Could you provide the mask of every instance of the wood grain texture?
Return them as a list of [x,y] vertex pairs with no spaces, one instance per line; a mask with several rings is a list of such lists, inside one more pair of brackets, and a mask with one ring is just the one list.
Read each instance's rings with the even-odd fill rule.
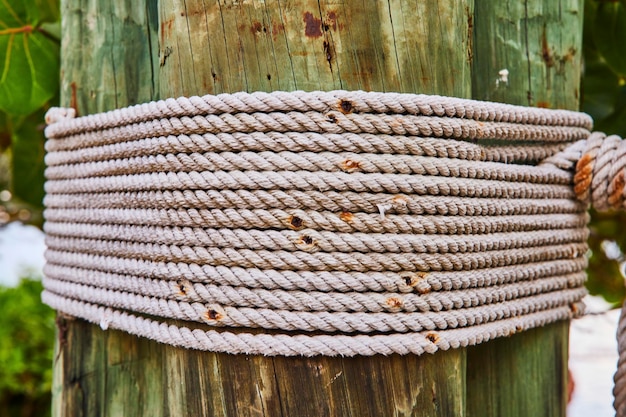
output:
[[532,329],[523,333],[476,346],[468,349],[467,364],[467,417],[528,416],[565,416],[567,397],[566,389],[569,322],[559,322],[537,329]]
[[82,115],[108,110],[155,98],[154,90],[159,77],[154,74],[152,47],[157,29],[148,17],[155,12],[156,1],[150,1],[140,6],[132,0],[99,1],[87,0],[62,0],[62,55],[61,88],[64,104],[74,107]]
[[405,356],[341,358],[290,358],[219,354],[179,349],[134,337],[115,330],[103,331],[98,327],[80,320],[62,320],[67,330],[63,332],[64,341],[58,344],[55,372],[53,416],[93,415],[104,416],[134,415],[163,416],[193,415],[198,416],[377,416],[463,416],[465,408],[465,350],[457,350],[419,357],[411,355]]
[[[545,100],[556,106],[576,108],[578,55],[563,64],[563,72],[538,66],[537,43],[525,27],[544,28],[555,57],[580,40],[580,13],[558,13],[543,1],[507,2],[474,2],[470,0],[381,1],[331,0],[152,0],[144,2],[89,0],[63,0],[62,102],[86,114],[163,97],[242,91],[359,89],[427,93],[479,98],[526,104]],[[75,320],[60,319],[53,391],[54,416],[317,416],[418,416],[565,415],[563,399],[567,351],[567,323],[559,323],[472,348],[421,356],[338,358],[287,358],[220,354],[179,349]],[[492,90],[499,68],[510,68],[511,76],[505,89]],[[558,35],[559,26],[579,35]],[[561,0],[562,11],[572,5]]]
[[246,1],[216,0],[193,1],[165,0],[160,3],[160,73],[163,81],[160,85],[161,97],[242,91],[361,89],[369,90],[432,93],[467,97],[471,96],[470,44],[473,1],[415,1],[401,0],[378,1],[298,0],[269,1],[255,0]]
[[[477,99],[505,102],[513,104],[552,108],[578,109],[581,59],[583,4],[582,0],[526,1],[510,0],[496,1],[476,1],[474,24],[474,39],[472,77],[473,97]],[[501,82],[499,74],[501,70],[508,70],[508,82]]]

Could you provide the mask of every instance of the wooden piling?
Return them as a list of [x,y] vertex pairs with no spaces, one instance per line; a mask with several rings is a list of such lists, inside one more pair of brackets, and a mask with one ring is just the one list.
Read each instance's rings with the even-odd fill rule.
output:
[[[81,116],[159,98],[244,91],[357,89],[435,94],[502,101],[518,104],[577,109],[582,27],[582,1],[497,0],[389,0],[385,1],[329,0],[143,0],[62,0],[62,105],[75,107]],[[79,320],[60,318],[54,370],[53,416],[64,416],[299,416],[565,416],[568,322],[562,322],[470,348],[439,352],[434,355],[342,358],[288,358],[221,354],[180,349],[92,325]]]

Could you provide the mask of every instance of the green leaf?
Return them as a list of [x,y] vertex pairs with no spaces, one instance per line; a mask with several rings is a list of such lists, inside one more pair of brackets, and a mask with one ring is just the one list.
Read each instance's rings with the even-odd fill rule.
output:
[[618,74],[622,76],[626,76],[626,55],[624,47],[624,42],[626,39],[626,0],[618,1],[603,1],[598,4],[591,30],[594,44],[598,51],[610,67]]
[[34,22],[37,26],[42,23],[47,22],[58,22],[60,19],[60,9],[58,0],[32,0],[28,2],[27,12],[29,17],[28,21]]
[[35,5],[40,7],[33,7],[32,1],[20,0],[0,0],[0,110],[16,115],[28,115],[46,103],[58,91],[59,65],[59,48],[57,43],[48,33],[41,30],[40,25],[45,22],[50,22],[58,16],[58,8],[53,0],[36,0]]
[[58,74],[59,62],[58,47],[52,40],[47,38],[42,33],[24,33],[5,36],[0,36],[0,109],[10,114],[27,115],[43,105],[53,96],[58,88]]
[[5,30],[11,28],[17,28],[29,25],[37,28],[41,23],[48,22],[55,22],[60,20],[60,9],[58,0],[0,0],[0,30]]
[[5,0],[0,0],[0,30],[6,30],[6,29],[19,27],[25,25],[27,13],[27,9],[25,1],[19,0],[15,1]]
[[11,190],[14,196],[27,203],[37,208],[42,208],[44,192],[44,168],[45,170],[44,157],[45,153],[44,146],[45,138],[43,133],[44,125],[44,110],[40,109],[20,122],[14,129],[12,133],[12,146],[13,150],[12,173],[12,185]]

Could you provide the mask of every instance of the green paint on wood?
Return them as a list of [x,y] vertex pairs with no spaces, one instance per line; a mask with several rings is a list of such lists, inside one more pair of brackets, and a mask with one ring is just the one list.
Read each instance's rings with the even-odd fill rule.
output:
[[[473,65],[472,72],[473,98],[540,107],[578,109],[579,88],[581,64],[582,25],[583,3],[579,0],[532,1],[505,0],[501,1],[477,1],[475,7]],[[499,73],[503,70],[508,71],[508,82],[503,81]]]
[[[538,52],[543,28],[553,57],[565,57],[571,46],[581,44],[579,2],[555,2],[561,9],[537,0],[476,2],[449,0],[415,2],[400,0],[374,2],[326,0],[242,0],[152,0],[144,2],[88,0],[63,0],[62,102],[84,114],[163,97],[242,91],[359,89],[442,94],[528,104],[528,90],[533,103],[547,100],[551,105],[575,108],[579,66],[578,54],[546,68]],[[247,416],[402,416],[563,415],[568,323],[560,323],[468,349],[458,349],[433,355],[350,358],[270,358],[182,350],[75,320],[61,321],[67,329],[59,330],[54,385],[54,415]],[[495,80],[501,68],[509,68],[509,83],[495,90]]]
[[467,417],[530,416],[565,416],[567,394],[566,390],[567,372],[568,335],[569,322],[558,322],[539,329],[532,329],[523,333],[474,347],[468,349],[467,366]]
[[[578,109],[578,98],[581,62],[579,53],[582,40],[582,20],[583,2],[578,0],[545,1],[478,1],[475,5],[472,78],[474,98],[543,107]],[[552,325],[468,349],[467,416],[565,416],[566,394],[568,323],[557,323]],[[502,81],[499,71],[508,70],[508,82]]]
[[61,86],[63,105],[73,106],[82,115],[108,110],[154,98],[152,54],[150,48],[154,40],[154,22],[149,21],[149,9],[154,7],[155,1],[149,1],[144,5],[131,0],[101,1],[85,0],[63,0],[61,5],[62,15],[62,29]]

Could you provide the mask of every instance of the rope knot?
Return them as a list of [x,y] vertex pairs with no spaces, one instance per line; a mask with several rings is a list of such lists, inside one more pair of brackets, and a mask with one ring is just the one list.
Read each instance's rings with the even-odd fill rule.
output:
[[602,211],[610,209],[618,209],[625,206],[624,194],[626,159],[626,141],[615,135],[607,136],[600,132],[593,132],[587,140],[581,156],[576,165],[576,169],[574,190],[579,200],[591,203],[595,209]]

